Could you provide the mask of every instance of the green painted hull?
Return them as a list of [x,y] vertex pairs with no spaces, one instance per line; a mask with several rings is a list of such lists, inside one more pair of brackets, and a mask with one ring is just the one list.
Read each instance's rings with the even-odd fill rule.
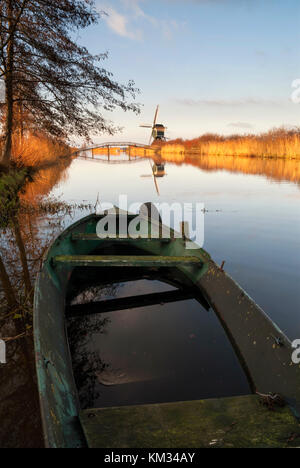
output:
[[[137,272],[150,270],[151,274],[167,282],[187,288],[195,287],[201,299],[212,307],[224,327],[246,373],[253,390],[264,394],[273,393],[280,394],[288,404],[295,416],[300,417],[300,368],[291,362],[292,349],[290,341],[255,303],[210,257],[202,248],[186,250],[184,239],[177,238],[156,240],[142,239],[100,239],[95,236],[97,223],[100,218],[96,215],[90,215],[71,226],[58,237],[47,252],[43,265],[36,282],[34,308],[34,335],[39,393],[45,443],[46,447],[85,447],[87,442],[80,420],[80,407],[72,370],[71,360],[65,326],[66,292],[73,269],[78,265],[122,269],[122,263],[126,268],[135,267]],[[112,247],[117,246],[117,255],[104,259],[106,246]],[[134,256],[128,256],[128,248],[137,250]]]

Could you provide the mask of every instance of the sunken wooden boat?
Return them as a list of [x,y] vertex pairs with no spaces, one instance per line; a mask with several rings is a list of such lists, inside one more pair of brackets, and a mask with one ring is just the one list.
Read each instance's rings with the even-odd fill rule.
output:
[[[192,249],[186,249],[186,236],[177,237],[171,229],[169,237],[164,237],[164,227],[159,223],[158,237],[132,237],[120,235],[120,226],[128,225],[136,216],[117,209],[114,213],[92,214],[73,224],[58,237],[48,250],[36,282],[34,308],[34,333],[37,375],[44,437],[46,447],[102,447],[110,448],[133,447],[208,447],[212,446],[237,447],[262,447],[285,446],[295,440],[299,444],[297,437],[291,438],[290,434],[299,434],[300,398],[300,368],[291,361],[293,349],[289,340],[263,311],[231,277],[211,259],[208,253],[194,245]],[[66,292],[71,274],[78,267],[89,269],[98,268],[103,281],[124,281],[130,272],[137,278],[148,278],[159,279],[175,286],[177,290],[166,293],[169,297],[142,297],[148,304],[181,300],[192,294],[204,307],[213,309],[225,330],[248,378],[252,394],[247,396],[147,405],[81,410],[73,373],[65,322],[66,313],[81,314],[80,307],[66,308]],[[132,298],[128,305],[118,299],[91,304],[90,314],[137,306],[137,298]],[[116,237],[100,238],[97,232],[97,224],[106,216],[116,216]],[[262,397],[270,403],[278,398],[287,405],[271,412],[257,401]],[[153,221],[147,219],[150,231]]]

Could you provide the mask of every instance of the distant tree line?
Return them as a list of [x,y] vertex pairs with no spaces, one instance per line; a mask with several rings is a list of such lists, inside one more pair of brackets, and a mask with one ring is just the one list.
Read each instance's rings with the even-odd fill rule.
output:
[[139,105],[133,102],[137,92],[133,80],[125,84],[116,83],[111,73],[101,66],[108,55],[104,53],[94,56],[86,48],[79,45],[73,40],[76,31],[98,22],[101,15],[95,10],[94,0],[0,0],[0,76],[4,89],[0,111],[2,120],[2,141],[0,157],[0,165],[8,167],[11,161],[12,138],[16,129],[23,136],[25,125],[59,139],[64,140],[74,135],[88,139],[91,133],[107,133],[112,134],[117,130],[112,123],[104,118],[102,110],[111,111],[117,108],[138,113]]

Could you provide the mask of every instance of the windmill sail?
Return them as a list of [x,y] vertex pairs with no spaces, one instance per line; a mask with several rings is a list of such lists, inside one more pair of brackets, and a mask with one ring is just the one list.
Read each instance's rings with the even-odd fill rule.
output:
[[158,112],[159,108],[159,106],[158,104],[155,112],[153,124],[152,129],[151,135],[149,141],[149,146],[151,145],[151,141],[153,136],[153,131],[155,127],[157,119]]

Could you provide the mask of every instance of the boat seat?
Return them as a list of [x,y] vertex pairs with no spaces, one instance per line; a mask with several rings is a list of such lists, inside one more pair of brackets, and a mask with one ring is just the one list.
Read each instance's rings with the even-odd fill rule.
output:
[[202,265],[202,261],[198,257],[192,256],[161,256],[155,255],[145,256],[133,255],[129,256],[117,255],[60,255],[52,258],[52,262],[55,266],[58,265],[78,266],[85,267],[91,266],[108,267],[172,267],[181,266]]
[[171,242],[172,238],[166,238],[160,237],[156,238],[154,237],[150,237],[146,238],[146,237],[131,238],[126,235],[125,237],[110,237],[104,238],[104,239],[100,237],[95,233],[73,233],[71,237],[72,241],[101,241],[99,240],[118,242],[154,242],[167,243]]
[[127,297],[117,298],[71,305],[66,306],[65,312],[68,317],[72,317],[100,313],[112,312],[118,310],[122,310],[169,303],[193,299],[195,295],[195,292],[191,290],[181,290],[177,289],[175,290],[138,295]]

